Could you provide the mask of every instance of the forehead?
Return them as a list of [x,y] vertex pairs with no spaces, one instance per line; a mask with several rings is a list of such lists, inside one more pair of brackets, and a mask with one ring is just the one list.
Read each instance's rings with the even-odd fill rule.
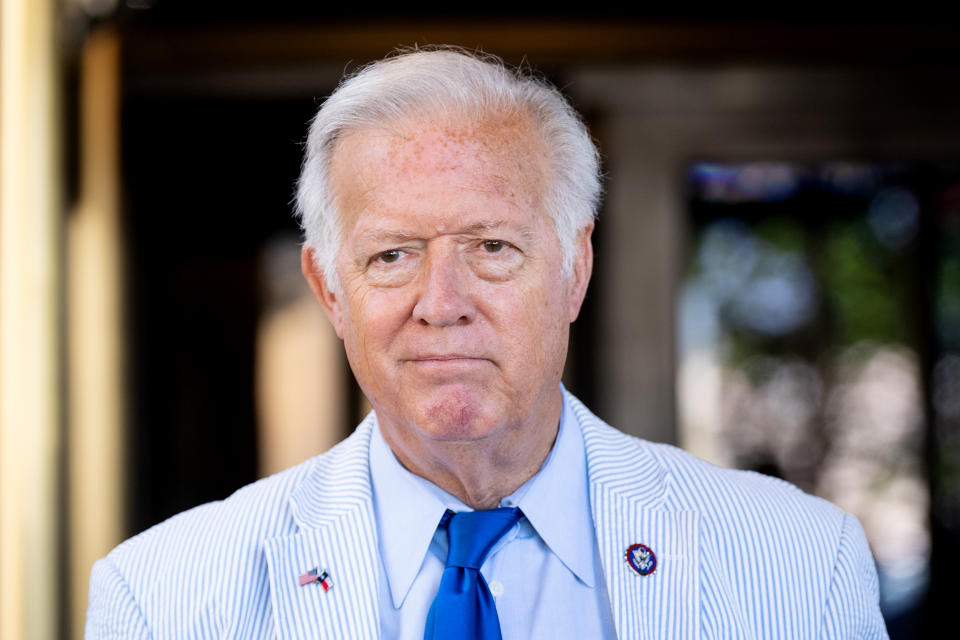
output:
[[435,193],[438,184],[460,192],[493,193],[512,199],[534,199],[538,205],[547,180],[548,158],[543,140],[529,115],[522,112],[495,112],[479,118],[420,116],[381,127],[365,127],[349,131],[336,142],[331,159],[331,184],[342,209],[363,210],[372,198],[415,197],[418,191],[431,189]]
[[488,168],[501,167],[505,171],[518,168],[521,161],[529,161],[537,157],[545,159],[544,144],[530,116],[526,112],[506,111],[489,113],[477,118],[457,117],[428,117],[413,118],[396,124],[388,129],[395,134],[389,138],[389,160],[397,163],[398,168],[411,161],[419,166],[433,158],[441,162],[450,162],[449,169],[459,166],[458,159],[463,152],[491,164]]

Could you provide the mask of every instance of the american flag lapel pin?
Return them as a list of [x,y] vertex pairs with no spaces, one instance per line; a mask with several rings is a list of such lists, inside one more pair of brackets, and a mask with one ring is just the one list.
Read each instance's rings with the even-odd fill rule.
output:
[[317,583],[321,585],[325,592],[330,590],[332,587],[332,582],[328,570],[319,570],[318,568],[314,568],[300,575],[299,580],[299,585],[302,586],[313,583]]

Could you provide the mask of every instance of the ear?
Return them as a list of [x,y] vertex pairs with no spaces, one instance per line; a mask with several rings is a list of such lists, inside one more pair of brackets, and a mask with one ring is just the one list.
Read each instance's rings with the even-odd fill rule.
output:
[[330,290],[323,272],[317,265],[313,248],[304,243],[301,252],[301,270],[313,293],[322,306],[338,337],[343,338],[343,314],[341,306],[341,296]]
[[580,233],[577,242],[577,248],[572,271],[569,292],[569,322],[576,320],[586,293],[591,276],[593,263],[592,234],[594,224],[592,220]]

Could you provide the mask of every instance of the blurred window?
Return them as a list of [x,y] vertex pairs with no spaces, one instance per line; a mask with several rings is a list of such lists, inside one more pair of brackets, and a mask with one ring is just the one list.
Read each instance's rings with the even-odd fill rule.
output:
[[892,631],[913,625],[929,584],[932,542],[931,525],[954,526],[960,521],[960,201],[960,167],[838,162],[815,164],[764,162],[740,164],[694,164],[687,173],[690,218],[687,260],[678,302],[678,404],[682,445],[709,461],[781,477],[833,502],[860,518],[878,562],[883,610]]

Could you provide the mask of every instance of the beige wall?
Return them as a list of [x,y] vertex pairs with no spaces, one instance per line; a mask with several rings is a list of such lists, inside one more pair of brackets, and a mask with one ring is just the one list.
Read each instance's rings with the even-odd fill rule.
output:
[[42,0],[1,0],[0,5],[0,638],[54,638],[58,628],[61,566],[58,541],[63,519],[60,509],[61,400],[60,317],[60,207],[58,97],[54,2]]

